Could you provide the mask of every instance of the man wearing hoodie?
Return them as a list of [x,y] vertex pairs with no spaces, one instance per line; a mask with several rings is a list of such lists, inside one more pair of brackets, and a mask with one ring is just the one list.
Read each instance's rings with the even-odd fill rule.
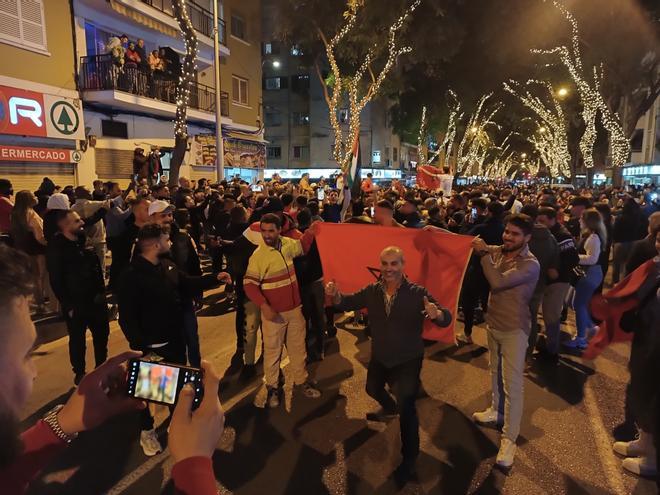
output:
[[540,266],[540,274],[530,302],[531,325],[531,329],[527,351],[527,356],[530,357],[535,347],[539,328],[537,319],[537,315],[540,305],[547,283],[555,280],[559,278],[560,256],[559,247],[557,241],[548,228],[537,221],[538,213],[538,207],[532,204],[523,206],[521,213],[529,216],[534,222],[531,239],[528,245],[531,252],[536,258]]

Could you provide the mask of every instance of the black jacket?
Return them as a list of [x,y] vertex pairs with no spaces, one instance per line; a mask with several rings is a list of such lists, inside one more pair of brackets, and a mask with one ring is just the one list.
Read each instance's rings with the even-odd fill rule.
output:
[[576,245],[572,235],[563,225],[556,223],[550,230],[556,241],[559,247],[559,277],[555,280],[549,280],[548,283],[567,283],[571,282],[573,269],[579,264],[579,257]]
[[[335,307],[341,311],[347,311],[368,308],[372,341],[372,359],[390,368],[414,359],[423,357],[424,347],[422,336],[423,324],[425,319],[423,300],[424,296],[437,305],[435,300],[424,287],[412,283],[404,279],[392,304],[389,317],[386,312],[382,284],[378,282],[369,285],[354,294],[343,295],[341,301]],[[452,319],[451,313],[438,305],[442,315],[433,322],[440,326],[448,326]]]
[[631,249],[626,265],[626,273],[630,274],[647,261],[654,258],[658,253],[655,247],[655,238],[648,236],[645,238],[634,242]]
[[141,256],[136,256],[122,275],[119,286],[119,324],[132,349],[145,351],[150,345],[165,343],[181,345],[183,341],[183,312],[182,297],[192,297],[199,292],[217,286],[216,276],[212,275],[194,277],[184,274],[171,260],[163,259],[156,266]]
[[189,234],[184,230],[173,224],[170,230],[171,251],[170,258],[176,264],[179,269],[188,275],[195,276],[201,276],[202,272],[198,253]]
[[105,286],[102,272],[98,257],[92,249],[85,249],[85,235],[79,237],[78,241],[71,241],[59,232],[51,240],[48,244],[46,255],[47,266],[51,286],[61,305],[64,313],[74,308],[86,307],[104,302]]

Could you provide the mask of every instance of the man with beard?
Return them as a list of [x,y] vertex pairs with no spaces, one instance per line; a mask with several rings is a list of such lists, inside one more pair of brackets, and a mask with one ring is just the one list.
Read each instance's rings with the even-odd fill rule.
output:
[[[152,222],[169,228],[171,245],[170,258],[176,265],[179,270],[188,275],[201,276],[202,272],[197,250],[189,234],[177,226],[173,217],[174,206],[162,200],[155,200],[149,207],[149,215]],[[187,351],[188,361],[191,366],[199,367],[201,363],[201,357],[199,343],[197,318],[195,312],[196,300],[200,302],[203,294],[200,290],[194,297],[182,296],[184,315],[184,334]]]
[[[129,397],[125,394],[127,369],[125,361],[141,356],[136,352],[126,352],[111,358],[86,376],[65,404],[56,406],[32,426],[21,434],[19,419],[32,392],[32,386],[37,374],[32,355],[36,345],[36,332],[30,316],[28,299],[32,292],[32,277],[29,258],[23,253],[0,245],[0,365],[0,485],[4,495],[19,495],[25,493],[31,481],[75,440],[79,432],[94,429],[111,417],[145,408],[144,402]],[[175,463],[172,469],[172,479],[177,493],[184,495],[208,495],[216,493],[216,483],[212,468],[211,458],[223,430],[224,415],[217,396],[219,378],[209,363],[205,362],[203,382],[205,395],[199,408],[191,413],[194,394],[192,390],[183,389],[170,426],[168,445]]]
[[[486,320],[492,384],[492,405],[484,411],[472,414],[477,423],[503,423],[501,442],[495,463],[504,468],[510,468],[513,464],[523,407],[523,377],[527,346],[531,328],[530,301],[540,273],[539,263],[528,248],[534,226],[532,219],[526,215],[512,215],[506,221],[502,246],[490,246],[481,238],[475,237],[472,244],[474,250],[481,258],[481,266],[491,288]],[[502,409],[501,396],[505,405]]]
[[[218,281],[232,282],[228,273],[198,277],[189,276],[177,268],[176,264],[168,259],[171,244],[168,228],[157,224],[149,224],[139,230],[137,240],[138,253],[120,279],[119,294],[119,323],[131,349],[140,351],[154,359],[179,364],[186,364],[186,351],[184,335],[184,300],[202,291],[216,286]],[[152,456],[163,451],[154,429],[154,420],[148,409],[144,409],[142,417],[140,442],[146,456]]]
[[[449,325],[452,318],[449,310],[440,307],[426,289],[408,281],[403,272],[405,264],[403,252],[399,247],[389,246],[380,253],[381,275],[380,280],[353,294],[343,296],[334,282],[326,284],[326,293],[332,300],[334,307],[342,312],[367,308],[369,312],[372,342],[370,362],[368,368],[366,388],[367,394],[376,400],[382,407],[382,412],[368,414],[367,419],[383,421],[399,413],[403,460],[394,474],[396,482],[402,486],[415,477],[415,463],[419,453],[419,424],[415,403],[419,387],[420,375],[424,353],[422,334],[425,317],[442,327]],[[384,389],[387,383],[396,400]]]
[[61,305],[69,336],[69,355],[74,374],[74,382],[77,386],[85,374],[86,331],[88,327],[92,334],[96,367],[106,361],[109,329],[104,280],[99,259],[94,250],[85,246],[86,238],[83,228],[84,224],[79,215],[71,210],[60,210],[57,220],[58,231],[48,244],[46,258],[51,286]]

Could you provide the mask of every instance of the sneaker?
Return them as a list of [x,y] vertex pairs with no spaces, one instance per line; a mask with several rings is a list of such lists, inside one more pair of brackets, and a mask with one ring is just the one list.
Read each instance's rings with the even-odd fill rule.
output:
[[155,455],[159,453],[163,450],[158,438],[154,429],[141,431],[140,436],[140,444],[142,448],[145,455],[150,457]]
[[270,386],[267,390],[267,394],[266,405],[269,408],[275,408],[279,407],[280,403],[279,390],[276,388],[270,388]]
[[321,391],[312,384],[312,383],[308,381],[299,385],[295,385],[295,391],[302,392],[305,397],[309,398],[316,399],[321,397]]
[[77,386],[78,386],[84,377],[85,376],[85,372],[81,372],[79,373],[75,373],[74,380],[74,385]]
[[496,459],[496,464],[501,467],[505,468],[509,468],[513,465],[515,452],[516,452],[516,444],[510,440],[502,437],[499,450]]
[[655,477],[658,473],[656,461],[655,457],[635,457],[633,458],[627,458],[622,461],[622,467],[628,471],[639,476],[651,477]]
[[473,341],[471,335],[468,335],[463,332],[461,332],[457,334],[456,333],[455,337],[457,344],[461,344],[468,345],[473,343]]
[[587,348],[588,347],[588,343],[586,338],[584,337],[576,337],[572,339],[562,343],[567,348],[583,350]]
[[502,423],[500,415],[491,407],[490,407],[484,411],[476,412],[472,415],[472,419],[477,423],[482,424],[494,424],[501,425]]
[[649,438],[647,433],[641,431],[635,440],[628,442],[615,442],[613,446],[614,452],[625,457],[642,457],[646,454],[650,454],[653,449],[651,445],[649,445]]

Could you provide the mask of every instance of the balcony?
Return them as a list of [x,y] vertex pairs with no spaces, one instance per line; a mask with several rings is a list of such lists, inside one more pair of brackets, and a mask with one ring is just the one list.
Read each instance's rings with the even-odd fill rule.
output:
[[[190,0],[187,3],[189,17],[195,29],[205,36],[213,38],[213,14],[207,10]],[[172,0],[139,0],[142,2],[156,9],[173,17]],[[219,42],[226,46],[226,32],[224,20],[219,18]]]
[[[136,105],[155,114],[173,116],[175,112],[177,75],[171,72],[153,71],[139,66],[126,64],[122,67],[115,64],[110,54],[80,57],[79,88],[85,101],[106,104],[128,110],[135,109]],[[215,104],[215,89],[193,81],[189,103],[189,118],[199,120],[214,122]],[[229,117],[229,94],[221,91],[221,114],[225,117]]]

